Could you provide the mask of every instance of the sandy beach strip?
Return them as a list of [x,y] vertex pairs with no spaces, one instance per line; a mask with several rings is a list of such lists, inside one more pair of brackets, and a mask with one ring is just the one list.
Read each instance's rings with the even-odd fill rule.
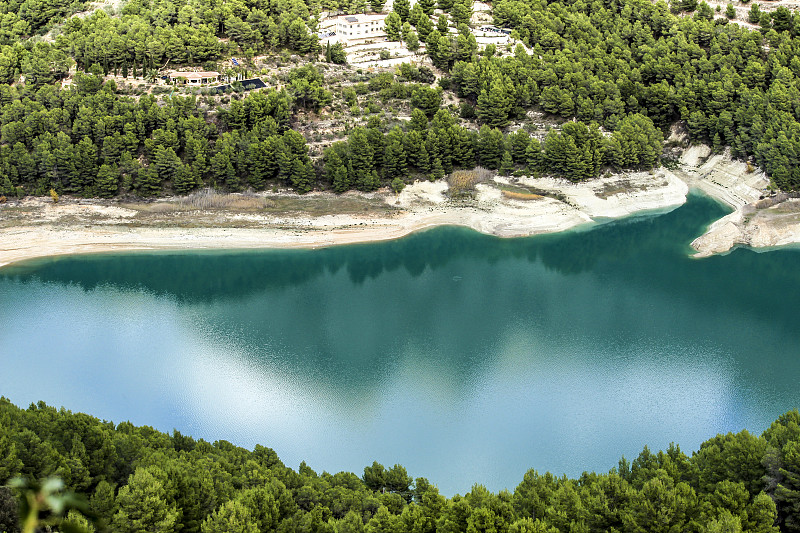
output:
[[[71,254],[141,250],[182,250],[278,248],[313,248],[396,239],[417,231],[443,225],[464,226],[483,233],[500,237],[520,237],[564,231],[593,222],[595,218],[618,218],[646,211],[675,207],[685,203],[689,188],[686,181],[667,169],[661,168],[655,171],[619,174],[581,183],[548,178],[535,179],[495,177],[491,182],[478,184],[473,200],[456,202],[447,198],[447,183],[420,181],[408,186],[398,195],[385,191],[371,194],[392,209],[378,213],[307,216],[301,213],[268,214],[256,213],[184,213],[178,223],[147,222],[134,210],[100,202],[48,204],[48,199],[29,199],[17,209],[29,208],[30,212],[10,221],[5,206],[0,207],[0,266],[34,258]],[[530,195],[531,199],[523,199],[504,193],[509,187],[543,191],[547,196]],[[326,199],[330,193],[317,193],[320,199]]]

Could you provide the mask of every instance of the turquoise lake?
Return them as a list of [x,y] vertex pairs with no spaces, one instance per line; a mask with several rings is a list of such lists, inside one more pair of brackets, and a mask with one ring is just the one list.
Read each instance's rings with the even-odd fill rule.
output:
[[390,242],[312,250],[102,254],[32,261],[0,270],[0,393],[22,407],[39,400],[117,422],[125,420],[211,440],[223,439],[250,448],[258,443],[274,448],[286,465],[296,468],[303,459],[315,470],[361,472],[374,461],[404,465],[412,477],[425,476],[446,494],[466,493],[475,482],[496,490],[515,487],[529,468],[577,477],[583,470],[609,471],[623,455],[633,460],[645,445],[661,450],[674,440],[688,453],[717,433],[747,429],[759,435],[779,415],[800,405],[800,249],[758,253],[745,249],[701,260],[689,258],[689,242],[727,210],[708,198],[692,195],[688,203],[670,212],[615,221],[586,230],[522,239],[501,240],[460,228],[439,228]]

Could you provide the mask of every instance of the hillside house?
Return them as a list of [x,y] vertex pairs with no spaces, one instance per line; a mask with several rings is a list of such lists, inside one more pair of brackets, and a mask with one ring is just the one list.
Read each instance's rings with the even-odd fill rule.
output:
[[385,27],[385,14],[358,14],[354,15],[344,15],[336,18],[335,31],[336,32],[335,39],[345,45],[368,41],[381,41],[386,38]]
[[220,82],[220,74],[217,72],[202,72],[180,71],[170,71],[167,76],[170,83],[177,84],[182,84],[200,86]]

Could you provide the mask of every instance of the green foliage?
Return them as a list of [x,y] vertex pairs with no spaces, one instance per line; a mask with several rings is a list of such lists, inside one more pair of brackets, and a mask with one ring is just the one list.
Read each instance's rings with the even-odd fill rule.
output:
[[410,4],[409,0],[393,0],[393,7],[392,5],[393,12],[397,14],[402,22],[406,22],[408,20],[410,11]]
[[405,39],[408,49],[413,52],[419,49],[419,41],[418,37],[416,33],[412,31],[408,35]]
[[513,170],[514,167],[513,162],[511,155],[509,151],[505,151],[502,158],[500,166],[500,174],[504,176],[509,176]]
[[232,500],[225,503],[204,521],[201,529],[202,533],[258,533],[260,530],[256,522],[251,515],[249,510],[244,504],[237,500]]
[[[165,190],[185,194],[208,182],[234,190],[249,186],[261,190],[271,181],[283,179],[297,184],[298,190],[311,190],[317,181],[303,137],[283,133],[288,129],[295,104],[314,109],[330,103],[331,95],[323,86],[323,75],[312,65],[289,72],[289,90],[252,93],[211,114],[200,110],[195,99],[176,96],[159,102],[153,95],[135,99],[114,94],[106,84],[97,89],[84,86],[65,90],[43,87],[35,91],[6,87],[7,107],[16,110],[0,116],[2,132],[7,144],[0,146],[0,168],[5,175],[0,184],[4,194],[15,193],[20,186],[45,195],[49,189],[86,196],[111,197],[121,192],[134,192],[143,196],[157,195]],[[75,109],[73,116],[63,109]]]
[[393,11],[386,16],[385,23],[385,29],[387,36],[388,40],[393,41],[401,41],[401,35],[402,21],[400,17],[397,13]]
[[113,524],[116,529],[124,531],[142,532],[171,533],[177,530],[176,525],[179,515],[178,509],[165,503],[167,493],[164,484],[166,480],[163,471],[154,466],[145,468],[139,467],[128,477],[128,483],[119,490],[116,501],[118,510],[113,519]]
[[[86,500],[72,491],[66,489],[62,480],[54,477],[45,479],[41,483],[23,478],[15,478],[9,483],[10,487],[17,489],[20,494],[19,517],[22,533],[33,533],[40,531],[39,526],[49,529],[53,526],[67,533],[85,533],[89,532],[88,521],[78,513],[90,514]],[[16,524],[11,524],[10,530],[17,530]],[[6,521],[14,516],[6,513]],[[63,520],[69,515],[69,520]]]
[[414,90],[411,96],[411,104],[413,108],[417,108],[424,112],[426,116],[431,117],[439,110],[442,102],[442,92],[441,88],[420,87],[418,89]]
[[[675,11],[696,11],[693,17],[676,17],[665,4],[629,0],[617,3],[595,1],[561,4],[522,0],[501,0],[492,5],[496,25],[513,28],[533,53],[518,50],[510,57],[498,58],[489,48],[479,59],[455,59],[450,74],[458,94],[477,106],[479,119],[491,126],[503,127],[504,120],[522,119],[527,109],[539,106],[546,112],[567,119],[575,117],[587,124],[594,122],[614,133],[628,116],[639,114],[648,118],[662,131],[677,120],[685,121],[694,139],[711,144],[717,150],[729,145],[735,156],[751,158],[771,176],[775,186],[786,189],[800,187],[796,109],[797,78],[800,68],[797,16],[779,6],[771,13],[764,13],[753,3],[748,20],[762,26],[760,32],[713,20],[713,10],[706,4],[688,0],[671,4]],[[638,157],[646,165],[658,157],[640,141],[638,155],[614,155],[605,164],[636,166]],[[433,62],[444,68],[438,42],[428,48]],[[512,104],[508,107],[502,99],[504,92]]]
[[347,60],[346,53],[342,44],[338,42],[331,46],[330,53],[330,61],[336,64],[346,64]]
[[433,14],[436,2],[433,0],[419,0],[420,7],[422,8],[423,12],[429,16],[432,16]]
[[[761,533],[796,530],[796,452],[800,443],[800,417],[795,410],[779,418],[760,438],[746,432],[716,436],[703,444],[691,458],[672,445],[666,452],[652,453],[646,448],[629,467],[625,460],[608,474],[585,473],[577,480],[529,471],[513,492],[492,493],[478,484],[465,495],[446,499],[425,478],[412,479],[401,465],[386,468],[377,462],[365,468],[361,479],[351,473],[317,474],[303,462],[297,472],[285,467],[272,450],[257,445],[251,452],[221,440],[213,444],[174,432],[171,436],[146,427],[111,423],[38,404],[22,411],[4,399],[0,400],[0,442],[10,451],[9,442],[21,448],[16,467],[32,479],[43,478],[59,464],[64,478],[76,479],[75,472],[84,468],[91,476],[81,492],[91,496],[88,504],[57,481],[21,484],[23,526],[44,522],[63,531],[103,530],[102,522],[110,523],[112,531],[183,531],[197,533],[277,531],[359,532],[370,531],[553,533],[559,531],[751,531]],[[0,530],[16,531],[18,516],[11,492],[0,487]],[[473,184],[478,172],[454,172],[454,183],[460,180]],[[331,158],[347,147],[340,144],[325,155]],[[436,176],[443,170],[437,157],[431,165]],[[355,134],[371,147],[367,130]],[[563,133],[573,139],[592,130]],[[514,157],[509,149],[502,158],[508,162]],[[531,141],[524,151],[535,152]],[[396,129],[388,134],[397,141]]]
[[19,515],[17,499],[10,488],[5,486],[0,486],[0,531],[8,533],[19,533]]

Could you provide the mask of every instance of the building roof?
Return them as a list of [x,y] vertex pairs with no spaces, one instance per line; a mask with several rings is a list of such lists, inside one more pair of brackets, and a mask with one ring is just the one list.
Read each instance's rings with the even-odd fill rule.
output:
[[371,22],[378,21],[384,21],[387,15],[385,14],[358,14],[354,15],[349,15],[336,17],[338,21],[344,21],[350,24],[359,23]]
[[180,71],[171,71],[169,74],[170,77],[181,77],[189,79],[200,78],[209,78],[218,77],[221,75],[217,72],[210,71],[204,72]]

